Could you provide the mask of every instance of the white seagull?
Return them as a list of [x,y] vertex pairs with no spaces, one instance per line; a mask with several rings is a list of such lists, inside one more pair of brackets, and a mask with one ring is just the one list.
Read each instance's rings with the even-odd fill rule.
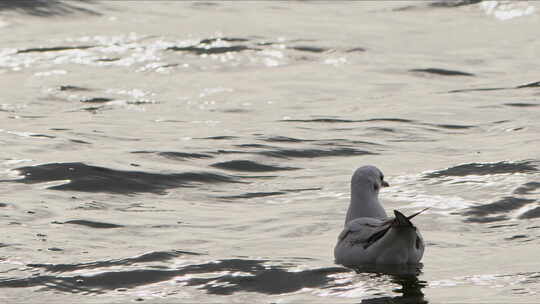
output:
[[352,176],[351,185],[351,201],[347,212],[344,230],[340,233],[334,252],[336,263],[348,266],[354,266],[366,264],[416,264],[420,262],[424,251],[424,241],[418,229],[411,223],[411,219],[428,208],[407,217],[400,212],[394,209],[395,218],[389,218],[379,201],[378,196],[380,188],[390,186],[384,179],[383,173],[377,168],[373,166],[364,166],[357,169]]

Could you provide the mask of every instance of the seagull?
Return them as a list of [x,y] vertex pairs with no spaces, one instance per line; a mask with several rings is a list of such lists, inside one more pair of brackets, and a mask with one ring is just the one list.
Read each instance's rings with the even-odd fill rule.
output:
[[344,228],[340,234],[334,250],[335,263],[347,266],[355,266],[367,264],[385,265],[390,264],[418,264],[422,258],[425,246],[423,239],[420,233],[410,220],[428,208],[407,217],[395,209],[393,218],[388,217],[378,198],[379,190],[390,185],[384,180],[384,174],[375,166],[362,166],[355,171],[351,180],[351,201],[346,216]]

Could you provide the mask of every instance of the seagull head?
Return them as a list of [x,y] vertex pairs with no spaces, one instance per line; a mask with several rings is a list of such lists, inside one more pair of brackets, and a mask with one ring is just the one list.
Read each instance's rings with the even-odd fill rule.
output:
[[374,166],[369,165],[363,166],[357,169],[352,176],[351,185],[353,189],[360,189],[364,192],[368,193],[372,193],[376,195],[379,193],[380,188],[384,187],[388,187],[389,185],[384,179],[384,175],[381,170]]
[[386,218],[387,216],[385,211],[379,201],[378,196],[380,188],[390,186],[384,179],[383,173],[375,166],[368,165],[358,168],[353,175],[351,181],[351,201],[347,213],[345,223],[359,217],[367,217]]

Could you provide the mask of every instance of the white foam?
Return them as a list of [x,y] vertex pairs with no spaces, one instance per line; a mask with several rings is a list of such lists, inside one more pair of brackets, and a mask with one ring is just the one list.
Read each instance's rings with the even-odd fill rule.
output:
[[518,17],[528,16],[533,14],[536,10],[535,6],[531,5],[528,1],[482,1],[479,5],[484,11],[487,15],[492,15],[496,18],[503,21],[512,19]]

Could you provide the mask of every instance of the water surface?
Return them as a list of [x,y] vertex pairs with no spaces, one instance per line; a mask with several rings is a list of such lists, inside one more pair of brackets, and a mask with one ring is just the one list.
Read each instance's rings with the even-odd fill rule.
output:
[[[240,2],[10,1],[0,4],[0,174],[0,208],[3,232],[0,241],[0,289],[7,302],[41,303],[46,300],[88,303],[143,301],[152,303],[207,302],[313,302],[374,303],[395,302],[470,303],[537,302],[540,277],[537,255],[540,234],[539,75],[537,30],[540,26],[536,3],[495,1],[395,2]],[[365,163],[379,166],[391,185],[380,194],[387,210],[398,209],[409,215],[427,206],[432,209],[414,219],[428,244],[421,268],[384,267],[349,269],[333,264],[333,246],[342,227],[348,202],[350,174]]]

